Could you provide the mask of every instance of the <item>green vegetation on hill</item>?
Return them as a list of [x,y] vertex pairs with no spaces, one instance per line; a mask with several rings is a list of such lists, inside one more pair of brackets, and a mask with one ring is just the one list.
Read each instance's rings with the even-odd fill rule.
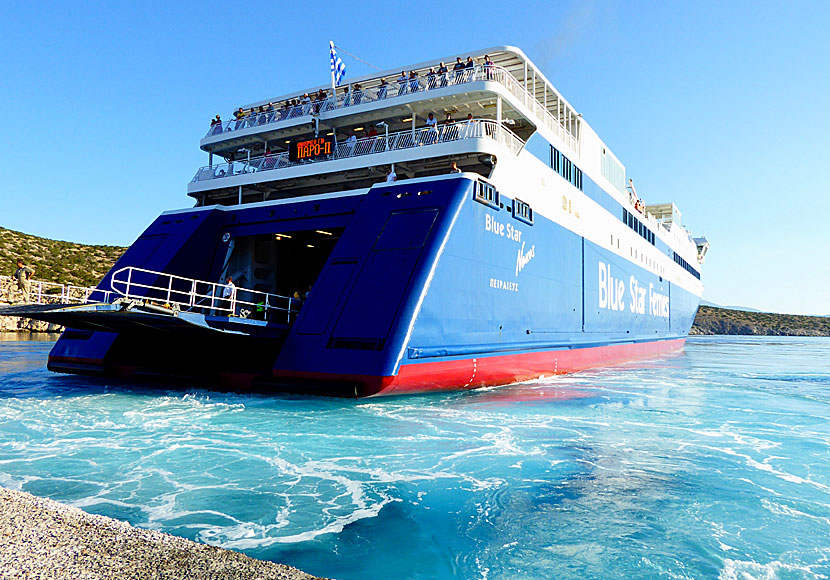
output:
[[12,275],[16,267],[15,261],[20,257],[36,270],[33,279],[44,281],[82,286],[95,286],[124,252],[126,248],[122,247],[101,245],[86,245],[43,238],[7,229],[0,227],[0,275]]
[[700,306],[690,334],[768,335],[773,336],[830,336],[830,317],[794,315],[758,312],[749,312],[704,306]]

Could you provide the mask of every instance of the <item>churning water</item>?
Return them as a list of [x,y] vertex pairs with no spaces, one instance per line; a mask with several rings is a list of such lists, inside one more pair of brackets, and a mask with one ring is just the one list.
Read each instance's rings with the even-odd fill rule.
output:
[[648,578],[792,579],[830,577],[830,339],[706,337],[689,339],[684,354],[509,387],[431,396],[358,400],[223,393],[198,388],[153,387],[48,373],[45,364],[51,341],[0,340],[0,485],[51,498],[132,523],[296,566],[314,574],[341,579],[466,578],[479,579]]

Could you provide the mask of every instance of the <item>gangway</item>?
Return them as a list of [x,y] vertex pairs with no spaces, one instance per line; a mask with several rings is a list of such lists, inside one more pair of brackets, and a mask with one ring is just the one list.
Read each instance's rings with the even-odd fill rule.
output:
[[142,301],[174,310],[191,312],[198,311],[209,311],[211,315],[290,322],[301,306],[301,300],[274,294],[242,288],[237,286],[183,277],[171,274],[134,267],[125,267],[114,272],[111,278],[111,288],[114,293],[124,298]]
[[45,302],[21,304],[0,308],[0,315],[27,317],[63,325],[74,329],[119,332],[127,330],[178,332],[202,334],[207,332],[276,338],[284,336],[303,303],[297,299],[220,283],[206,281],[135,267],[126,267],[113,272],[110,281],[111,290],[106,291],[90,289],[83,301],[77,298],[66,302]]

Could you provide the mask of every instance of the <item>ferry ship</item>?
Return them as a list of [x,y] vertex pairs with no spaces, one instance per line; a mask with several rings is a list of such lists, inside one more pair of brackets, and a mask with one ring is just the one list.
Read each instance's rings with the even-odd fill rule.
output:
[[521,50],[509,46],[470,52],[470,58],[448,57],[354,79],[336,88],[321,86],[243,106],[230,121],[214,120],[200,144],[208,159],[187,186],[196,206],[162,213],[123,255],[84,305],[29,306],[25,315],[67,325],[51,352],[47,368],[59,372],[144,377],[202,379],[226,386],[357,397],[479,387],[517,382],[681,350],[703,294],[700,270],[709,245],[705,238],[692,239],[673,203],[645,204],[627,180],[625,166]]

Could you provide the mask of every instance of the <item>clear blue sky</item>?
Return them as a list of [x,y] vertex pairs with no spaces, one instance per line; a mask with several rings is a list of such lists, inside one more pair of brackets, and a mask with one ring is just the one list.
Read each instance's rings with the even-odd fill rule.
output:
[[[693,233],[707,235],[713,246],[704,269],[705,299],[724,305],[741,305],[782,312],[830,314],[828,146],[830,131],[830,2],[751,2],[477,1],[399,3],[363,2],[284,3],[193,2],[91,3],[86,2],[6,3],[0,28],[0,101],[3,113],[0,180],[0,225],[40,236],[90,243],[129,245],[161,210],[190,206],[185,186],[208,156],[197,148],[212,115],[227,117],[234,107],[328,81],[328,40],[384,69],[494,45],[509,44],[522,48],[619,156],[646,202],[675,201]],[[369,68],[345,56],[349,76],[370,72]]]

